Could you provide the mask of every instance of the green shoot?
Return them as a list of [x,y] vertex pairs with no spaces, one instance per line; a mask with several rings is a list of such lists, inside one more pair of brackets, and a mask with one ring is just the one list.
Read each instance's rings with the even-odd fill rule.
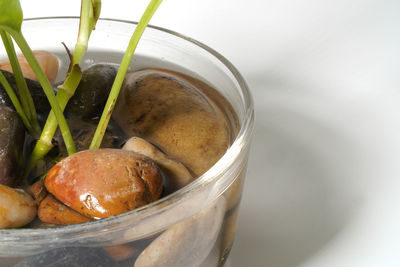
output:
[[117,74],[115,79],[109,96],[104,109],[99,123],[89,148],[92,149],[98,149],[100,146],[116,102],[123,82],[125,76],[128,69],[133,56],[134,52],[141,37],[151,18],[154,14],[160,4],[161,4],[162,0],[152,0],[149,4],[137,26],[131,38],[126,51],[122,60]]
[[[75,92],[78,86],[82,76],[82,73],[80,68],[80,64],[84,55],[87,50],[88,42],[91,33],[94,28],[100,14],[101,2],[100,0],[82,0],[79,31],[76,45],[73,53],[72,60],[69,71],[63,84],[58,87],[58,92],[56,97],[62,111],[64,110],[69,100]],[[50,151],[53,146],[52,139],[57,129],[57,118],[52,110],[49,115],[39,140],[35,146],[28,163],[28,171],[33,168],[34,165]]]
[[53,111],[54,112],[67,148],[68,153],[71,154],[76,151],[74,143],[65,118],[57,101],[51,85],[36,59],[33,53],[21,32],[21,27],[23,16],[20,4],[18,0],[0,0],[0,30],[3,30],[10,34],[21,50],[31,67],[39,81],[50,104]]
[[101,11],[101,0],[92,0],[93,10],[93,20],[91,20],[91,31],[94,30],[98,19],[99,19]]
[[33,100],[22,73],[13,44],[10,35],[1,29],[0,34],[7,52],[8,57],[11,64],[17,86],[19,93],[23,110],[27,118],[32,126],[32,130],[29,130],[32,135],[36,137],[40,135],[41,130],[38,122],[37,117],[36,111]]
[[3,73],[0,70],[0,84],[2,85],[9,97],[17,112],[28,131],[32,132],[32,127],[21,105],[19,100],[11,86],[8,82]]
[[94,28],[96,21],[94,15],[94,9],[91,0],[82,0],[81,9],[80,24],[77,42],[75,46],[75,49],[73,53],[72,64],[70,65],[80,64],[82,58],[87,50],[88,42],[91,32]]
[[[68,153],[71,154],[75,152],[75,146],[63,113],[65,107],[77,88],[82,76],[80,65],[83,57],[87,50],[89,37],[94,29],[100,14],[101,4],[101,0],[82,0],[79,32],[74,52],[72,56],[69,70],[66,78],[63,84],[59,86],[57,96],[55,96],[50,84],[33,54],[24,37],[21,32],[22,15],[22,11],[18,0],[0,0],[0,29],[11,35],[23,53],[42,86],[45,93],[52,108],[40,137],[33,151],[27,167],[28,172],[32,169],[39,159],[43,158],[52,148],[52,139],[59,125]],[[98,126],[89,149],[99,148],[116,102],[125,76],[139,41],[151,18],[163,0],[151,0],[136,28],[131,38],[123,58]],[[17,98],[13,103],[17,106],[25,120],[29,123],[29,119],[36,119],[36,113],[32,107],[29,99],[24,97],[22,107]],[[10,42],[11,38],[5,34],[3,40],[10,50],[10,58],[13,58]]]
[[55,115],[61,131],[67,150],[70,155],[76,152],[76,150],[73,139],[68,126],[66,120],[60,107],[57,100],[52,87],[49,81],[40,66],[28,44],[25,39],[21,33],[12,32],[10,33],[20,48],[31,67],[39,81],[50,104],[52,111]]

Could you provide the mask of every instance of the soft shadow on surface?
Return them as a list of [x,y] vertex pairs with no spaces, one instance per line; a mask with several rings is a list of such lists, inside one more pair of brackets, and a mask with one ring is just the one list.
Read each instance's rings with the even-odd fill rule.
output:
[[[325,120],[313,115],[313,109],[303,103],[292,96],[285,101],[285,97],[274,98],[278,94],[256,91],[256,129],[251,151],[244,193],[242,201],[235,243],[229,259],[232,267],[250,266],[293,267],[298,266],[316,253],[338,235],[351,219],[359,201],[357,194],[353,194],[352,189],[346,181],[352,179],[357,173],[360,151],[355,145],[354,140],[326,118]],[[269,99],[267,104],[263,99]]]

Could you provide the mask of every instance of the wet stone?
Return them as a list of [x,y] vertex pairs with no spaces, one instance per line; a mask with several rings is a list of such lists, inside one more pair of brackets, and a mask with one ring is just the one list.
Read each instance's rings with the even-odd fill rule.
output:
[[23,155],[22,155],[25,133],[25,129],[16,112],[4,105],[0,105],[0,177],[0,184],[9,185],[14,185],[20,177],[22,168],[23,160]]
[[47,174],[45,180],[45,186],[48,192],[54,195],[58,200],[86,217],[96,219],[103,218],[123,213],[147,204],[156,200],[160,197],[162,190],[162,174],[157,165],[149,158],[134,152],[118,149],[99,149],[95,150],[87,150],[76,153],[64,159],[51,168]]
[[183,267],[191,267],[200,266],[210,253],[214,246],[222,225],[225,212],[226,201],[223,197],[194,215],[170,227],[154,240],[139,256],[135,263],[134,267],[162,267],[166,266]]
[[83,71],[83,75],[79,85],[69,102],[66,108],[67,117],[74,118],[90,119],[92,118],[101,116],[105,102],[106,102],[117,72],[116,66],[110,65],[97,64]]
[[[77,151],[81,151],[89,148],[90,144],[92,140],[98,124],[98,120],[88,120],[72,119],[68,119],[67,121],[71,131],[72,136],[76,146]],[[121,148],[127,139],[125,135],[116,123],[112,120],[110,120],[105,133],[101,146],[101,148]],[[58,146],[58,150],[59,156],[66,157],[68,154],[66,150],[60,130],[58,129],[54,138]]]
[[216,90],[204,83],[182,74],[171,72],[167,70],[147,69],[141,71],[129,72],[127,74],[112,116],[124,132],[129,136],[136,136],[141,137],[153,143],[170,156],[178,160],[188,168],[196,177],[201,175],[223,156],[231,141],[229,120],[213,100],[218,98]]
[[[44,93],[40,83],[29,79],[25,79],[26,82],[34,103],[35,103],[35,107],[39,117],[39,120],[42,121],[46,119],[48,114],[50,110],[50,105],[45,94]],[[4,104],[13,109],[14,109],[13,105],[2,85],[0,83],[0,104]],[[12,73],[6,71],[0,70],[4,75],[18,96],[19,96],[14,76]]]

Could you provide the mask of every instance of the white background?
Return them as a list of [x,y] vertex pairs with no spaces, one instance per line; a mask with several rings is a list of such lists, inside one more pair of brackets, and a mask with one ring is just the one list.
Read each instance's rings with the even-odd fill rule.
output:
[[[201,0],[165,0],[150,24],[172,29],[199,40],[225,55],[244,75],[254,95],[256,106],[256,130],[242,204],[236,240],[230,259],[232,267],[252,266],[283,267],[305,266],[400,267],[400,173],[399,169],[400,103],[400,2],[395,0],[245,0]],[[68,15],[79,15],[80,1],[33,0],[21,0],[25,17]],[[138,20],[148,1],[118,0],[103,0],[102,17]]]

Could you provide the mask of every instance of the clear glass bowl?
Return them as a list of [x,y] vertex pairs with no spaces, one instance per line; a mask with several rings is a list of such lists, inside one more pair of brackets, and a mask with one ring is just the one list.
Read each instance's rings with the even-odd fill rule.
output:
[[[11,266],[34,255],[51,256],[48,251],[64,248],[64,252],[73,254],[73,248],[77,248],[84,254],[87,248],[92,248],[102,255],[103,248],[122,266],[223,266],[233,242],[242,188],[245,176],[248,153],[254,125],[254,113],[252,97],[243,78],[233,65],[219,53],[199,42],[175,32],[157,27],[148,26],[139,44],[132,63],[132,68],[155,67],[163,67],[187,73],[204,81],[216,88],[231,104],[238,119],[237,129],[233,129],[234,141],[223,157],[203,175],[187,186],[170,195],[155,202],[127,213],[92,222],[52,228],[0,230],[0,266]],[[79,22],[78,18],[73,17],[28,19],[23,22],[23,32],[32,49],[48,50],[58,54],[62,67],[58,79],[64,77],[68,60],[62,42],[72,49],[75,45]],[[119,63],[136,24],[132,22],[107,19],[100,19],[91,37],[85,64],[91,64],[95,62],[110,62]],[[0,58],[5,58],[5,50],[0,47]],[[160,241],[153,245],[156,238]]]

